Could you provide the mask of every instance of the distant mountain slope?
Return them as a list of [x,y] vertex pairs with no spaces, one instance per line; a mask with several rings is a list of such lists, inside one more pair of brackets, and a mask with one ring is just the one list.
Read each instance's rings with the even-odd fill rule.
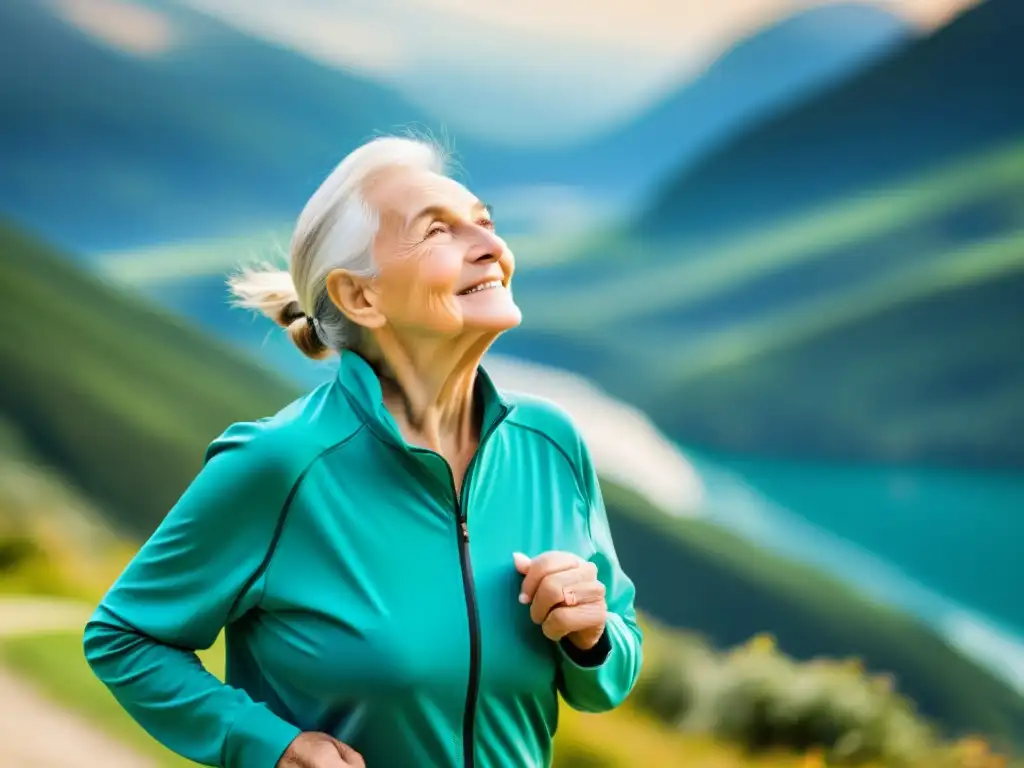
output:
[[870,65],[873,60],[910,42],[914,33],[899,17],[878,7],[858,2],[837,2],[801,10],[742,39],[713,62],[706,71],[638,117],[599,138],[582,143],[578,148],[566,147],[563,160],[581,165],[588,163],[609,182],[644,191],[652,179],[652,166],[658,179],[715,146],[725,143],[734,133],[834,84],[837,80]]
[[813,98],[749,129],[664,185],[637,228],[649,236],[717,237],[737,229],[752,230],[770,220],[929,169],[985,146],[1024,137],[1024,96],[1019,73],[1024,70],[1024,51],[1019,44],[1024,31],[1024,5],[1017,0],[986,0],[929,37],[904,48],[821,97]]
[[[35,454],[60,469],[127,530],[143,535],[152,529],[198,469],[204,446],[231,421],[270,414],[294,395],[291,387],[205,336],[79,272],[66,258],[13,228],[0,228],[0,317],[8,331],[0,339],[4,375],[0,381],[0,414],[25,436]],[[894,671],[900,686],[949,731],[990,733],[1001,739],[1024,740],[1024,700],[913,621],[868,602],[814,570],[797,567],[699,519],[672,518],[636,493],[606,476],[602,478],[620,556],[636,580],[645,611],[674,625],[698,630],[724,645],[766,630],[779,638],[782,648],[800,657],[855,654],[864,658],[870,669]]]
[[161,4],[161,10],[170,14],[182,42],[165,54],[142,58],[108,48],[52,15],[44,3],[16,2],[0,4],[0,165],[5,169],[0,186],[0,209],[49,233],[53,238],[87,247],[122,242],[153,242],[191,232],[218,231],[293,212],[347,148],[375,133],[418,122],[424,115],[381,87],[319,66],[291,52],[252,40],[201,15]]
[[1024,141],[918,177],[705,246],[679,238],[644,248],[643,241],[610,240],[607,250],[547,272],[531,273],[516,295],[524,311],[524,326],[502,343],[501,351],[580,371],[615,395],[641,407],[659,426],[683,444],[751,453],[855,460],[1024,467],[1024,452],[1015,436],[1024,416],[1024,400],[1017,396],[1024,371],[1024,304],[1018,278],[1024,268]]
[[507,188],[531,189],[541,185],[562,185],[617,199],[631,195],[676,162],[700,150],[719,133],[836,76],[906,38],[895,17],[863,7],[841,5],[799,15],[761,33],[722,58],[699,83],[600,140],[556,149],[501,147],[452,135],[443,117],[418,108],[387,87],[358,76],[321,66],[291,51],[245,35],[223,23],[168,0],[152,0],[145,5],[168,18],[177,41],[164,53],[136,56],[108,47],[53,15],[45,3],[15,2],[0,6],[0,184],[0,210],[78,251],[115,248],[231,231],[292,219],[318,182],[348,150],[375,134],[410,128],[428,132],[451,145],[474,188],[492,198]]
[[815,305],[773,326],[770,322],[710,339],[708,353],[700,360],[678,353],[662,399],[651,407],[662,427],[674,434],[685,434],[691,443],[761,454],[956,464],[992,467],[1024,467],[1024,447],[1020,439],[1024,423],[1024,233],[957,251],[950,258],[901,282],[899,276]]

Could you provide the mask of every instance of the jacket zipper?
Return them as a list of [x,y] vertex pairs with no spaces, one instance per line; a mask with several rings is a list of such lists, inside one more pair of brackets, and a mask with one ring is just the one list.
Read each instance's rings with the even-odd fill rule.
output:
[[[463,763],[465,768],[475,768],[475,725],[481,661],[481,646],[479,614],[469,547],[469,538],[467,521],[464,506],[456,494],[456,508],[458,515],[458,524],[457,531],[460,562],[467,613],[470,645],[470,663],[463,723]],[[468,486],[464,480],[463,494]],[[452,486],[454,491],[454,476]]]
[[481,645],[479,613],[469,547],[468,523],[465,506],[461,500],[467,495],[472,470],[485,442],[504,417],[504,412],[481,437],[476,452],[467,466],[463,481],[462,494],[459,493],[451,466],[444,458],[435,452],[423,449],[418,449],[437,456],[444,462],[449,474],[450,486],[453,494],[456,516],[456,532],[467,615],[470,646],[470,663],[463,720],[463,768],[475,768],[475,722],[480,683]]

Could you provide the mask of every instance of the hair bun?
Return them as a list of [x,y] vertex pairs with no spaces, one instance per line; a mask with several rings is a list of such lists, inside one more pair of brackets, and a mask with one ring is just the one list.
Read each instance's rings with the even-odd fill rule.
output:
[[303,313],[293,319],[287,327],[287,331],[291,340],[300,351],[309,358],[319,360],[328,357],[332,350],[323,342],[315,326],[315,318],[308,316]]
[[288,328],[296,321],[307,317],[297,300],[292,300],[282,306],[276,321],[283,327]]

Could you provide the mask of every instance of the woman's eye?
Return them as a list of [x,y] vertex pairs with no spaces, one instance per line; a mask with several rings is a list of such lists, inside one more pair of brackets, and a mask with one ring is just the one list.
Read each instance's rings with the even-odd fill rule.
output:
[[427,231],[426,236],[429,237],[449,231],[448,230],[448,226],[440,222],[436,222],[430,226]]
[[488,218],[484,218],[477,221],[478,225],[482,227],[491,231],[494,231],[495,227],[494,221]]

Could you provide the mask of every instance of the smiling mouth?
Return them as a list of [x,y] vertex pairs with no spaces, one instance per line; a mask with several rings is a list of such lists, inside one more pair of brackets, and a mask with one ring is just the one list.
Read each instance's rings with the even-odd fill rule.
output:
[[492,280],[458,292],[456,295],[463,296],[496,288],[502,287],[502,281],[498,280]]

